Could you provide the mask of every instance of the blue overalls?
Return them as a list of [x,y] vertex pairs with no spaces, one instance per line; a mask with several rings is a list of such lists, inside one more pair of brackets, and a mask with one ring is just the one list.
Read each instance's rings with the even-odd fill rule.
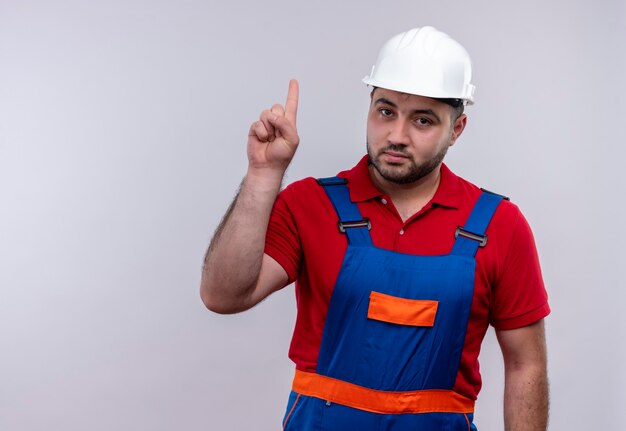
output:
[[401,430],[440,431],[477,430],[472,423],[474,401],[453,391],[465,337],[474,290],[475,252],[486,243],[485,231],[498,205],[504,197],[486,191],[481,194],[464,227],[456,229],[456,239],[450,255],[420,256],[399,253],[374,247],[369,232],[369,220],[363,219],[356,204],[351,202],[345,179],[333,177],[318,180],[325,190],[339,216],[339,229],[347,235],[348,245],[330,302],[315,373],[296,371],[283,425],[285,430],[312,431],[350,430],[367,431]]

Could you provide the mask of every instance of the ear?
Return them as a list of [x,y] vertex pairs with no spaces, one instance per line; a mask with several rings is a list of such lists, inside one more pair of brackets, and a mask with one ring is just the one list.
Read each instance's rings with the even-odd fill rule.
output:
[[467,117],[465,114],[461,114],[455,121],[452,127],[450,138],[450,146],[452,146],[461,135],[467,123]]

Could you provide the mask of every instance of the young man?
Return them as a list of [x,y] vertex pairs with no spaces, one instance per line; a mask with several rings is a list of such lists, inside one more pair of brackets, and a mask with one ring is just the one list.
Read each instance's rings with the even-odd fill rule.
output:
[[481,385],[477,358],[488,324],[495,326],[505,361],[505,421],[507,431],[546,430],[548,398],[543,320],[549,311],[532,233],[517,207],[501,196],[483,190],[456,176],[442,163],[448,148],[456,142],[468,122],[463,105],[474,103],[470,57],[461,45],[430,26],[398,34],[384,45],[371,74],[363,80],[373,87],[367,122],[367,155],[353,168],[329,179],[303,179],[280,192],[282,179],[299,143],[296,125],[299,84],[291,80],[286,103],[264,111],[250,129],[248,141],[249,168],[238,195],[219,226],[206,255],[200,295],[208,308],[218,313],[233,313],[249,309],[273,292],[295,281],[299,313],[290,350],[296,373],[283,425],[284,429],[303,430],[473,430],[473,406]]

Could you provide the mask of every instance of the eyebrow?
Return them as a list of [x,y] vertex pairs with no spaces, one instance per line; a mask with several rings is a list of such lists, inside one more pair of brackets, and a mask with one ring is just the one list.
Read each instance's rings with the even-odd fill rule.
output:
[[[410,112],[413,114],[424,114],[433,116],[438,122],[442,122],[441,121],[439,117],[433,110],[429,109],[417,109]],[[398,108],[397,104],[383,97],[379,97],[381,98],[376,99],[375,104],[385,104],[395,108]]]

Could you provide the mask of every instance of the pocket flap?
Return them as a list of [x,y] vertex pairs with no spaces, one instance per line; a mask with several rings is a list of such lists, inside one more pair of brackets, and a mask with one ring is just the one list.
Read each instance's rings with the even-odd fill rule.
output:
[[438,301],[430,300],[418,300],[401,298],[372,291],[370,294],[370,298],[368,310],[368,318],[391,323],[414,326],[424,326],[433,327],[438,306]]

